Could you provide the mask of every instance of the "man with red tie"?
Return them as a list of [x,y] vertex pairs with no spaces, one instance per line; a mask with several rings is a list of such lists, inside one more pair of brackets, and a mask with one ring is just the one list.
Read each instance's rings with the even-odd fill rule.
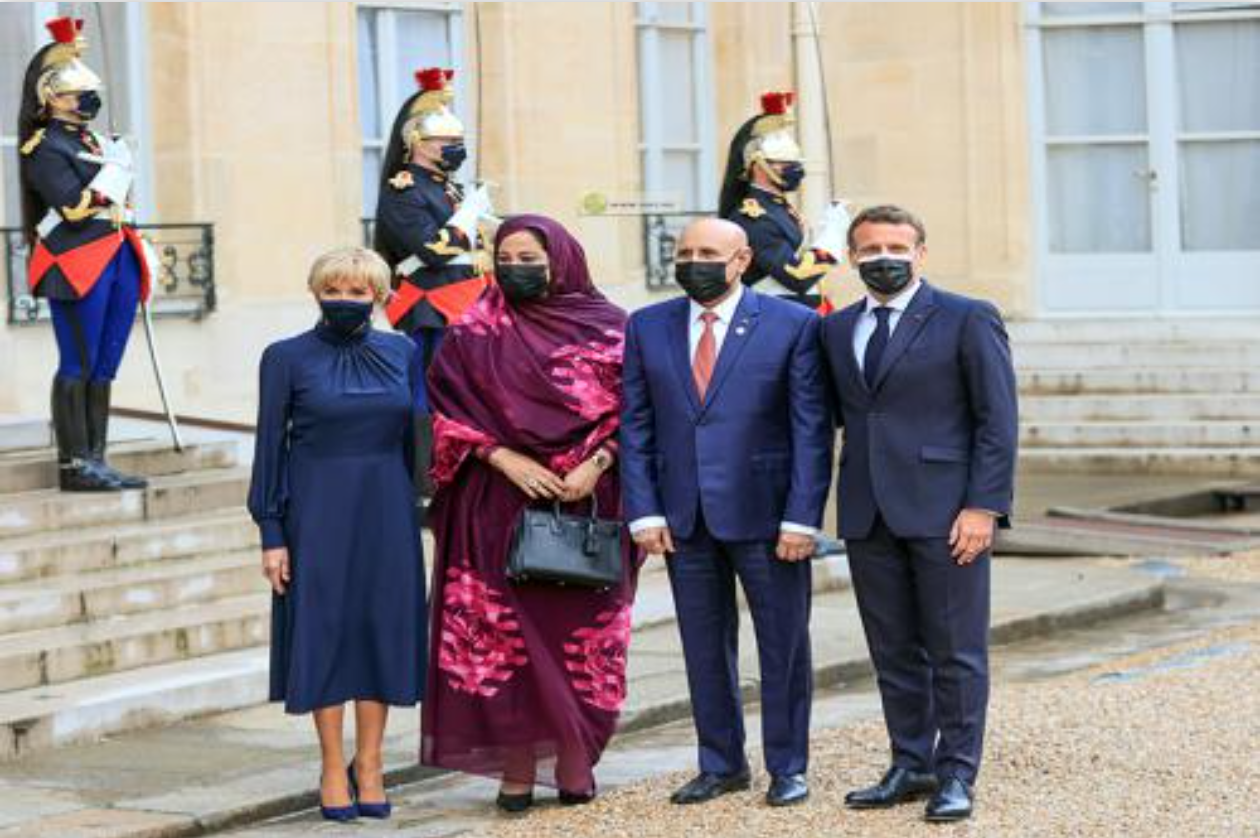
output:
[[626,338],[621,449],[624,510],[636,542],[648,553],[665,554],[683,645],[699,746],[699,775],[672,795],[674,804],[695,804],[750,787],[737,667],[738,612],[735,579],[741,583],[754,623],[760,660],[764,755],[771,780],[766,802],[777,807],[801,802],[809,795],[806,777],[812,677],[809,634],[812,554],[829,487],[831,431],[818,341],[819,319],[809,308],[746,289],[740,280],[753,258],[744,230],[729,221],[703,218],[684,229],[676,253],[676,279],[688,296],[651,306],[631,316]]

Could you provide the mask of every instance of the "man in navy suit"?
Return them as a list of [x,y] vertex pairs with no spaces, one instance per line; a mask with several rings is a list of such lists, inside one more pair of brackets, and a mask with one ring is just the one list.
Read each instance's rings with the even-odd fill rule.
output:
[[740,581],[752,616],[759,652],[765,760],[772,779],[766,802],[780,806],[801,802],[809,795],[806,779],[812,676],[808,627],[811,596],[810,560],[829,488],[833,434],[818,338],[820,318],[810,309],[744,288],[739,279],[753,259],[744,231],[728,221],[704,218],[685,229],[677,245],[676,278],[688,296],[648,307],[631,316],[626,337],[621,455],[625,514],[636,542],[650,554],[666,554],[685,657],[699,747],[699,775],[672,795],[674,804],[700,803],[750,786],[738,675],[736,577]]
[[849,254],[869,292],[864,299],[824,320],[822,338],[838,421],[844,432],[838,493],[840,535],[847,543],[854,589],[879,685],[892,751],[892,765],[878,785],[848,794],[846,804],[854,808],[881,808],[930,794],[926,817],[934,821],[960,820],[971,816],[974,784],[980,763],[988,693],[987,647],[990,600],[990,554],[995,526],[1005,526],[1011,509],[1018,436],[1016,383],[1004,324],[992,304],[937,290],[921,278],[926,236],[922,223],[912,213],[892,205],[869,208],[854,219],[849,230]]

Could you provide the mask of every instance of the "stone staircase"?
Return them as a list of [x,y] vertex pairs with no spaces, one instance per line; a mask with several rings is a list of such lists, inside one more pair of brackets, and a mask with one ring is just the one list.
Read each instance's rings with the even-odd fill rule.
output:
[[[258,573],[257,534],[243,507],[249,477],[239,458],[242,436],[188,429],[185,451],[171,451],[160,426],[124,420],[114,422],[120,440],[111,446],[111,459],[118,468],[152,477],[149,490],[106,494],[63,494],[55,490],[55,456],[38,429],[11,420],[4,424],[5,444],[0,445],[0,761],[45,748],[193,715],[255,703],[265,698],[269,597]],[[14,440],[34,441],[37,447],[25,447]]]
[[1187,474],[1230,478],[1260,474],[1260,321],[1226,323],[1176,321],[1078,321],[1013,323],[1010,330],[1021,389],[1021,468],[1028,472]]
[[[169,449],[162,426],[115,422],[129,438],[111,445],[111,459],[118,468],[152,476],[149,490],[112,494],[63,494],[52,488],[55,472],[52,449],[0,443],[0,760],[210,713],[254,705],[266,700],[270,595],[259,573],[257,530],[243,507],[249,476],[238,455],[247,437],[184,429],[190,441],[180,455]],[[635,631],[671,626],[675,618],[664,561],[654,557],[642,568],[633,622]],[[837,594],[849,588],[847,563],[842,557],[816,561],[813,586],[817,595]],[[35,428],[4,438],[48,441]],[[426,562],[432,568],[432,543],[426,534]]]

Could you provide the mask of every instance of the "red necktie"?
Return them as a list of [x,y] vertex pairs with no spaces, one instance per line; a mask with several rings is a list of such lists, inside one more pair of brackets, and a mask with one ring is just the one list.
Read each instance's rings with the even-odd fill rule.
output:
[[716,342],[713,326],[718,317],[714,312],[706,311],[700,315],[704,328],[693,359],[693,377],[699,397],[703,401],[714,370],[716,358]]

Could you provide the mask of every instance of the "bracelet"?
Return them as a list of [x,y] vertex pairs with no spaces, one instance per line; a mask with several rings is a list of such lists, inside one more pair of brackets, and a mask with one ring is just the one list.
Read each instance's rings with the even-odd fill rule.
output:
[[602,448],[595,452],[592,460],[601,471],[606,471],[612,466],[612,457]]

